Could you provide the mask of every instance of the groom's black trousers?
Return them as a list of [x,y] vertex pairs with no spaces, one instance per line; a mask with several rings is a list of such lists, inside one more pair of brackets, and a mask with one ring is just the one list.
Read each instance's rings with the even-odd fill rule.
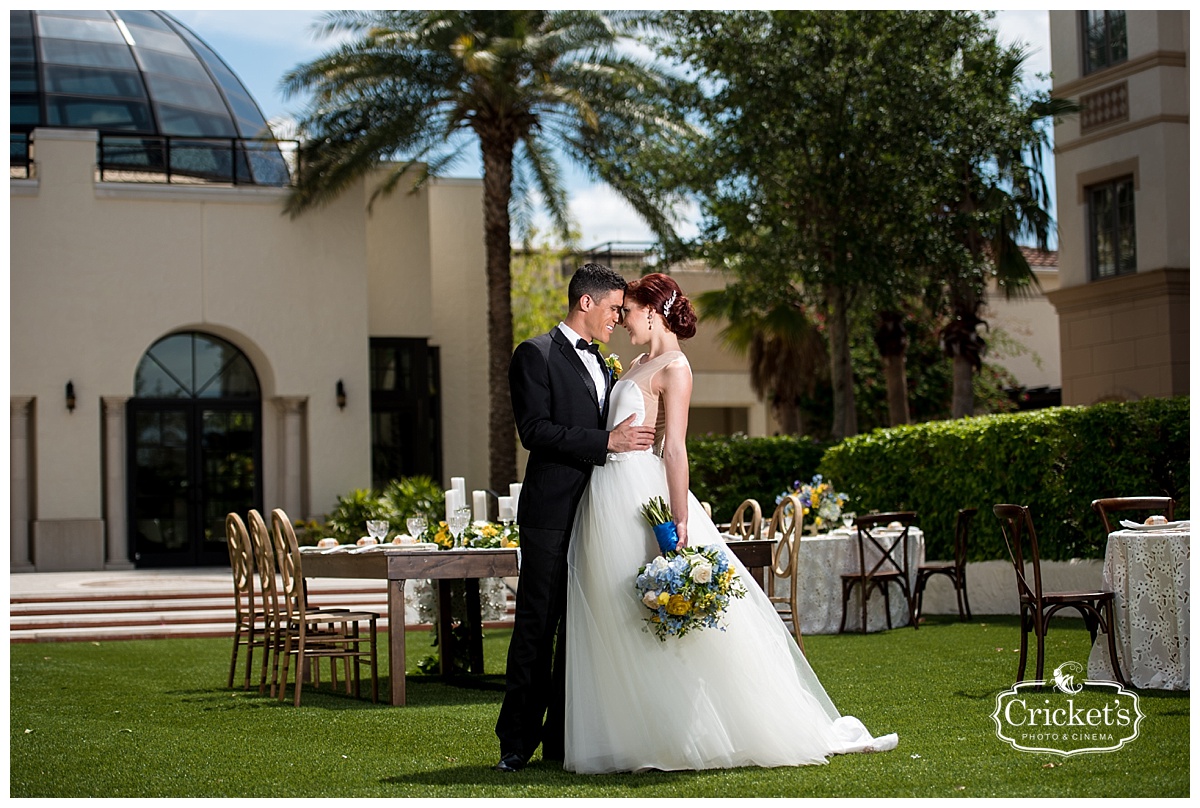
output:
[[528,760],[541,742],[545,759],[562,760],[564,750],[567,551],[569,531],[563,531],[521,527],[520,533],[521,562],[516,603],[515,621],[507,658],[506,691],[496,727],[502,755],[518,754]]

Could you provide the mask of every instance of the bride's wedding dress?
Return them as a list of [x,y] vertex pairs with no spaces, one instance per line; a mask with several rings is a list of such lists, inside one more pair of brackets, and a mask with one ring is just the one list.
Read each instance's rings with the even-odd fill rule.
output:
[[[746,766],[777,766],[824,763],[830,754],[892,749],[898,744],[896,734],[874,739],[858,719],[840,716],[769,600],[732,552],[724,550],[748,591],[744,598],[731,600],[722,621],[727,630],[703,629],[662,641],[643,628],[650,613],[641,603],[634,582],[637,569],[660,553],[640,508],[651,497],[668,495],[661,450],[663,418],[650,384],[655,374],[674,362],[688,363],[682,352],[668,352],[652,360],[639,359],[611,390],[609,428],[636,412],[639,423],[656,423],[658,436],[654,450],[609,455],[606,464],[595,469],[577,511],[568,556],[565,769],[590,773],[647,770],[689,770]],[[689,492],[689,546],[724,545],[718,531]]]

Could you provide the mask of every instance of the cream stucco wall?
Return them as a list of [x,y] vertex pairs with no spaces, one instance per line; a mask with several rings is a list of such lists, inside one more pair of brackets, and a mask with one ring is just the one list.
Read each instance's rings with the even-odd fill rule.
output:
[[[29,487],[33,524],[88,525],[75,533],[91,542],[105,514],[102,397],[130,398],[137,364],[154,342],[173,332],[205,331],[227,339],[246,354],[258,374],[262,392],[263,488],[265,508],[283,506],[290,487],[299,486],[299,500],[290,499],[289,514],[297,517],[328,512],[338,495],[370,484],[369,337],[374,336],[423,336],[442,347],[442,377],[447,382],[443,426],[447,475],[486,472],[486,400],[478,396],[483,365],[482,297],[465,290],[483,288],[480,182],[472,180],[442,182],[414,195],[400,192],[366,209],[371,185],[363,181],[326,206],[292,219],[281,213],[286,190],[96,182],[95,175],[96,133],[41,129],[35,133],[36,178],[10,181],[11,396],[34,398],[28,443],[34,456]],[[277,399],[303,400],[301,457],[284,458],[283,415]],[[70,379],[78,396],[75,412],[66,410],[63,390]],[[345,382],[347,406],[339,410],[334,396],[337,380]]]
[[985,332],[984,337],[989,340],[990,349],[987,360],[1003,367],[1014,375],[1022,387],[1028,388],[1061,386],[1062,381],[1058,314],[1045,295],[1059,287],[1057,269],[1034,268],[1040,285],[1040,291],[1033,291],[1027,296],[1007,300],[993,288],[989,290],[987,301],[980,317],[989,323],[989,332],[1001,330],[1025,351],[1019,353]]

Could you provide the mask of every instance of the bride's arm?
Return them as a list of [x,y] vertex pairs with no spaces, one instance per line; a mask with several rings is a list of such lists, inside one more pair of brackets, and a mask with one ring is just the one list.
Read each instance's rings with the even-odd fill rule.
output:
[[692,383],[690,368],[684,362],[673,362],[658,374],[657,380],[661,385],[661,406],[665,415],[663,458],[665,465],[669,500],[673,519],[676,524],[679,539],[678,548],[686,547],[688,542],[687,520],[688,513],[689,470],[686,446],[686,435]]

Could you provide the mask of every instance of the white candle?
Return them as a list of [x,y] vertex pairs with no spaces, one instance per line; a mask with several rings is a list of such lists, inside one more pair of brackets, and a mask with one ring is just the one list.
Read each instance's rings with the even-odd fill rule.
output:
[[453,487],[445,491],[445,501],[446,521],[449,522],[451,514],[458,508],[461,507],[460,493],[457,489]]
[[461,477],[451,477],[451,487],[458,492],[461,497],[459,504],[461,508],[465,503],[465,496],[466,492],[465,485],[465,478]]
[[499,509],[498,518],[502,521],[515,519],[513,507],[515,502],[511,496],[498,496]]
[[473,490],[473,512],[475,521],[487,521],[487,492],[484,490]]
[[521,507],[521,483],[509,483],[509,496],[512,497],[512,513],[517,514],[517,509]]

